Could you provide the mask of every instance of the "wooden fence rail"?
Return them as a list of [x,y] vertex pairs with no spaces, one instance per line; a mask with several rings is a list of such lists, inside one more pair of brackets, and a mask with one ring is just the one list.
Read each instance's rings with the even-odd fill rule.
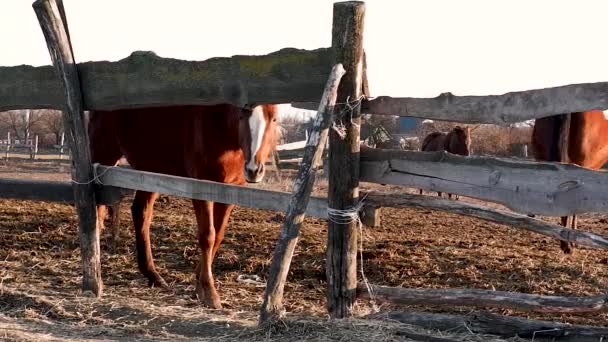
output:
[[[79,63],[77,67],[81,83],[85,110],[126,108],[140,106],[229,103],[241,106],[253,103],[287,103],[291,101],[318,101],[333,63],[331,49],[302,50],[287,48],[262,56],[235,56],[227,58],[214,58],[204,61],[187,61],[160,57],[151,52],[136,51],[127,58],[114,62],[102,61]],[[0,67],[0,110],[45,108],[54,109],[63,109],[64,100],[61,86],[51,66],[34,67],[24,65],[11,67]]]
[[580,313],[597,312],[606,310],[608,297],[604,295],[599,295],[583,297],[571,297],[538,295],[504,291],[497,291],[481,289],[437,289],[429,288],[419,289],[371,285],[360,283],[357,288],[358,298],[371,298],[370,291],[373,297],[383,299],[397,304],[410,305],[461,306],[486,307],[514,309],[522,311],[548,313]]
[[[230,203],[246,207],[279,211],[285,212],[292,197],[292,193],[259,189],[248,186],[242,186],[155,173],[135,170],[125,167],[112,167],[95,164],[95,171],[100,182],[105,185],[128,189],[155,192],[194,199],[207,200],[223,203]],[[321,218],[327,218],[327,200],[323,198],[311,197],[306,208],[306,215]]]
[[[469,96],[455,96],[450,93],[445,93],[433,98],[415,98],[407,97],[395,98],[387,96],[380,96],[363,101],[361,107],[362,113],[381,115],[393,115],[469,123],[508,124],[560,114],[596,109],[603,110],[608,108],[608,82],[575,84],[539,89],[506,93],[501,95]],[[292,106],[304,109],[314,108],[316,103],[302,103],[293,101]]]
[[408,194],[381,194],[373,192],[368,194],[365,201],[366,205],[374,208],[382,207],[405,208],[403,207],[419,208],[444,211],[479,218],[484,220],[507,225],[514,228],[524,229],[530,231],[564,241],[568,241],[576,244],[582,246],[599,249],[608,249],[608,239],[599,235],[584,231],[566,228],[560,225],[529,217],[528,216],[507,211],[499,210],[479,205],[427,196]]
[[387,150],[361,148],[361,180],[374,183],[403,185],[430,191],[439,191],[462,195],[502,204],[518,213],[557,216],[608,211],[608,178],[606,172],[590,170],[570,164],[548,163],[486,157],[464,157],[442,152],[422,152]]
[[608,327],[580,325],[557,322],[519,318],[481,312],[475,312],[465,315],[440,314],[421,312],[391,312],[382,316],[386,318],[404,323],[423,327],[427,329],[449,331],[455,333],[478,334],[489,334],[507,337],[531,338],[535,341],[588,342],[594,342],[603,341],[608,334]]

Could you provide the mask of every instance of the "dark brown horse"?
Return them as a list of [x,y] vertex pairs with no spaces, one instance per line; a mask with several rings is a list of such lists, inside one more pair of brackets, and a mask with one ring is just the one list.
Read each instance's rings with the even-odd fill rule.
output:
[[[561,132],[567,117],[566,115],[559,115],[541,118],[535,120],[532,136],[532,146],[536,161],[568,162],[592,169],[600,169],[608,160],[608,120],[606,120],[602,111],[595,110],[593,111],[579,112],[571,114],[567,148],[567,160],[562,160],[562,152],[560,148]],[[572,252],[573,245],[565,241],[560,241],[560,245],[563,252],[568,254]],[[577,224],[576,217],[572,215],[571,228],[576,229]],[[561,220],[563,226],[568,226],[568,217],[564,216]]]
[[[446,151],[453,154],[468,156],[470,155],[471,135],[470,137],[471,130],[468,126],[465,128],[457,126],[447,133],[443,132],[434,132],[427,135],[423,141],[421,147],[420,151]],[[438,196],[442,198],[442,192],[438,192]],[[451,199],[452,194],[448,193],[448,198]],[[420,194],[422,194],[424,190],[420,190]],[[454,197],[458,200],[458,194]]]
[[[105,165],[115,165],[123,155],[133,169],[233,184],[257,183],[264,177],[264,164],[276,143],[275,139],[277,112],[278,107],[274,105],[261,105],[249,110],[225,104],[210,106],[184,106],[92,112],[88,126],[93,162]],[[196,269],[197,279],[196,294],[200,301],[214,308],[221,308],[220,298],[215,288],[211,265],[223,239],[228,220],[234,205],[198,200],[192,200],[198,227],[198,243],[201,250],[200,261]],[[131,210],[135,230],[138,267],[151,286],[168,287],[154,266],[149,231],[153,215],[153,206],[159,194],[142,191],[136,191]],[[98,226],[102,227],[107,207],[98,205]]]

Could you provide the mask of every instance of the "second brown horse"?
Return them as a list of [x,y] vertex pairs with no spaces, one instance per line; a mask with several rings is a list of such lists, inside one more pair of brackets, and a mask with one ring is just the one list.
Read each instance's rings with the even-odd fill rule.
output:
[[[123,155],[133,169],[232,184],[259,183],[264,175],[264,164],[275,144],[276,120],[278,116],[278,107],[274,105],[255,106],[252,111],[225,104],[212,106],[184,106],[120,110],[103,112],[91,112],[88,128],[90,138],[92,161],[104,165],[115,165]],[[200,261],[196,270],[197,282],[196,293],[200,301],[214,308],[221,308],[220,298],[215,288],[212,270],[212,262],[222,242],[227,224],[234,205],[200,200],[192,200],[198,228],[198,242],[201,252]],[[149,231],[153,215],[153,207],[159,193],[137,191],[131,208],[136,238],[136,248],[138,267],[151,286],[167,287],[166,283],[155,268],[152,252]],[[106,210],[106,206],[98,205],[98,224],[101,230]]]
[[[421,151],[446,151],[450,153],[466,156],[470,155],[471,136],[470,138],[471,130],[469,127],[464,128],[459,126],[456,126],[447,133],[441,132],[434,132],[427,135],[423,141],[421,147]],[[451,200],[452,194],[448,193],[448,198]],[[442,197],[442,192],[438,192],[439,197]],[[420,194],[422,194],[424,190],[420,190]],[[458,200],[458,194],[454,197]]]
[[[562,160],[562,152],[560,148],[561,132],[567,117],[565,114],[541,118],[535,120],[532,136],[532,146],[536,161],[568,162],[592,169],[600,169],[608,160],[608,120],[606,120],[602,111],[595,110],[582,112],[572,113],[570,117],[570,125],[567,138],[567,160]],[[572,244],[562,240],[560,246],[564,253],[571,253],[573,248]],[[576,216],[572,216],[572,228],[577,229]],[[568,216],[560,218],[562,225],[567,226]]]

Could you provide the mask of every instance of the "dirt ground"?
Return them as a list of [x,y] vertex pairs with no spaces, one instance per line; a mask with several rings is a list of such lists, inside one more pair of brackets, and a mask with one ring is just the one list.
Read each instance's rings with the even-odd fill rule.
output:
[[[116,250],[108,250],[107,232],[102,232],[102,271],[104,282],[104,296],[98,300],[80,295],[81,267],[75,212],[71,205],[28,201],[0,200],[0,339],[24,341],[109,340],[325,340],[378,341],[407,340],[404,333],[413,328],[395,322],[358,319],[328,323],[325,308],[325,257],[326,225],[323,220],[307,218],[292,264],[285,292],[285,304],[288,315],[284,324],[264,329],[256,327],[257,314],[264,290],[263,286],[241,282],[242,277],[265,279],[283,218],[282,213],[244,208],[236,208],[213,268],[225,309],[212,310],[202,307],[192,298],[197,246],[195,240],[196,227],[189,200],[163,196],[156,204],[152,232],[153,251],[158,269],[172,288],[172,292],[149,288],[137,269],[128,200],[121,207],[121,236]],[[468,217],[427,210],[383,208],[382,227],[363,229],[363,267],[366,278],[373,284],[421,288],[478,288],[551,295],[585,295],[602,294],[608,282],[608,259],[605,253],[579,247],[573,256],[562,255],[558,242],[544,236]],[[13,161],[0,164],[0,177],[60,180],[69,180],[68,162]],[[507,310],[488,310],[495,313],[581,324],[605,325],[607,313],[581,314],[529,314]],[[579,218],[579,228],[608,236],[608,221],[606,215],[585,215]],[[290,177],[271,175],[263,187],[287,191],[291,186]],[[468,313],[476,311],[465,307],[442,308],[430,307],[414,307],[417,311]],[[356,307],[359,317],[374,311],[371,303],[361,300]],[[488,338],[462,335],[458,340],[482,341]],[[381,187],[383,191],[413,191],[398,187]],[[326,184],[320,179],[316,194],[323,194]],[[380,302],[379,311],[386,311],[397,308]],[[461,201],[480,202],[461,197]],[[556,218],[545,218],[556,223]]]

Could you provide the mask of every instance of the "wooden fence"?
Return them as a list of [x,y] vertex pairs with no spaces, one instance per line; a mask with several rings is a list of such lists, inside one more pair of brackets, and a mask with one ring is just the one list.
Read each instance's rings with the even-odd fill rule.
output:
[[[0,110],[45,108],[62,109],[73,161],[73,183],[61,183],[0,180],[0,197],[73,202],[77,208],[83,264],[83,290],[102,295],[99,238],[96,225],[94,178],[97,174],[105,185],[96,198],[116,198],[120,188],[154,191],[184,197],[204,199],[288,212],[275,252],[262,311],[262,318],[276,317],[281,312],[283,286],[304,213],[328,219],[327,275],[328,279],[328,310],[333,317],[348,317],[361,287],[356,280],[357,220],[335,220],[335,214],[356,216],[360,181],[403,185],[464,195],[504,204],[516,212],[509,212],[422,196],[367,194],[367,204],[372,207],[429,207],[505,223],[560,239],[605,249],[608,243],[604,237],[547,223],[523,215],[528,214],[562,215],[607,210],[607,185],[605,174],[569,165],[488,158],[463,158],[441,153],[430,153],[360,149],[359,140],[360,113],[386,114],[475,123],[508,123],[583,110],[608,108],[608,83],[580,84],[493,96],[456,96],[445,94],[429,99],[377,97],[363,100],[362,95],[368,96],[365,59],[362,46],[365,6],[362,1],[334,3],[332,47],[314,50],[285,49],[263,56],[237,56],[194,62],[159,57],[149,52],[137,52],[118,62],[92,62],[75,64],[62,0],[37,0],[33,5],[53,59],[53,66],[35,67],[28,66],[0,67]],[[211,104],[223,102],[242,106],[249,103],[313,103],[319,114],[306,145],[293,196],[289,194],[138,171],[125,168],[91,164],[82,111],[174,104]],[[535,308],[528,303],[536,300],[544,310],[564,312],[603,309],[604,303],[596,297],[580,298],[543,297],[514,293],[506,305],[511,308]],[[328,165],[330,170],[328,198],[308,198],[327,136],[329,140]],[[439,292],[403,289],[390,291],[384,297],[398,297],[402,303],[436,301]],[[481,290],[448,293],[455,299],[471,298],[490,306],[500,302]],[[331,120],[337,125],[328,130]],[[55,190],[39,192],[42,188]]]

